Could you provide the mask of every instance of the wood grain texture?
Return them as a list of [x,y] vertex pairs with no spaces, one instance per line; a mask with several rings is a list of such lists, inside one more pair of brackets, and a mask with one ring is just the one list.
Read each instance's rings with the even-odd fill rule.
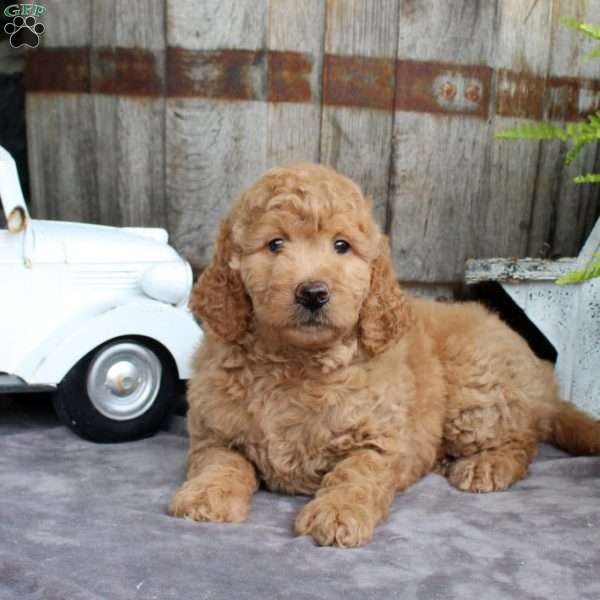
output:
[[40,47],[69,47],[86,46],[91,42],[92,10],[93,0],[45,0],[42,4],[48,9],[42,19],[45,26],[45,33],[40,39]]
[[491,56],[494,40],[493,34],[496,12],[496,1],[453,0],[442,2],[438,0],[401,0],[399,8],[398,57],[429,61],[452,61],[461,64],[487,64],[487,59]]
[[169,201],[169,228],[172,233],[172,242],[193,264],[206,265],[212,253],[212,247],[218,224],[226,212],[231,201],[247,186],[262,174],[265,168],[266,144],[266,104],[257,102],[242,102],[226,105],[218,101],[204,100],[169,100],[167,111],[167,142],[166,153],[167,193]]
[[[600,155],[597,143],[589,145],[571,165],[564,167],[564,156],[568,148],[563,142],[543,142],[542,154],[546,162],[539,168],[534,204],[534,213],[539,226],[531,232],[529,252],[534,255],[539,254],[545,249],[553,256],[576,256],[600,214],[600,187],[588,184],[582,185],[574,184],[572,180],[576,175],[591,172],[600,172]],[[593,0],[562,0],[553,2],[553,15],[551,36],[549,74],[555,76],[596,77],[600,71],[600,60],[584,61],[583,56],[597,45],[595,41],[559,23],[562,17],[574,17],[587,22],[600,24],[600,3]],[[585,105],[592,94],[580,89],[577,100],[578,105]],[[548,189],[547,179],[554,186]]]
[[[475,254],[485,235],[473,219],[474,212],[484,212],[489,198],[482,193],[489,170],[491,134],[488,122],[468,116],[458,119],[412,112],[395,112],[388,226],[396,268],[401,280],[440,282],[461,280],[466,258]],[[457,62],[469,65],[490,65],[496,16],[494,3],[458,2],[439,3],[432,1],[423,2],[401,2],[398,53],[398,59]],[[480,76],[477,80],[482,87],[490,84]],[[399,91],[405,85],[401,79],[397,82]],[[453,83],[450,71],[447,83]]]
[[[218,224],[233,198],[262,173],[266,167],[267,125],[267,103],[258,101],[227,102],[214,99],[170,98],[166,102],[166,177],[169,227],[175,247],[194,264],[206,265],[210,258]],[[167,2],[167,42],[169,46],[192,50],[218,50],[223,48],[255,50],[263,47],[266,38],[268,5],[266,1],[213,0],[182,3],[174,0]]]
[[156,0],[94,0],[93,5],[91,26],[93,43],[94,47],[106,47],[118,46],[151,50],[164,51],[165,45],[165,16],[164,3]]
[[76,221],[98,222],[99,216],[96,171],[96,123],[94,119],[93,97],[74,95],[50,96],[30,94],[26,97],[27,132],[32,214],[35,218],[45,218]]
[[[125,81],[141,90],[148,84],[138,80],[136,71],[152,82],[152,90],[164,88],[165,34],[165,10],[156,0],[105,0],[94,3],[92,8],[91,71],[93,82],[93,95],[94,119],[97,124],[95,144],[99,221],[104,224],[123,226],[135,225],[167,227],[166,189],[164,169],[165,155],[165,101],[163,97],[133,97],[118,95],[119,88]],[[113,73],[112,58],[117,53],[131,53],[131,71]],[[141,68],[140,59],[150,62],[148,67]],[[105,89],[100,85],[105,80]]]
[[319,162],[320,143],[321,106],[317,104],[277,104],[271,103],[268,107],[267,145],[266,150],[267,156],[266,163],[267,167],[283,165],[298,161]]
[[461,280],[465,257],[472,255],[473,247],[485,233],[479,230],[471,217],[485,199],[481,193],[485,173],[489,168],[486,155],[487,125],[476,119],[468,126],[464,121],[408,113],[396,118],[394,133],[394,157],[390,195],[390,232],[392,250],[400,280],[439,282]]
[[259,49],[264,47],[266,31],[267,0],[184,0],[167,0],[167,18],[168,42],[170,46],[192,49],[213,50],[230,48]]
[[[87,95],[56,94],[46,95],[28,94],[26,99],[27,133],[32,215],[38,218],[53,218],[67,220],[96,222],[99,217],[95,148],[97,124],[95,120],[93,98]],[[50,0],[44,3],[48,11],[43,20],[47,30],[39,42],[42,47],[66,47],[87,46],[91,43],[92,0]]]
[[[507,142],[489,137],[489,174],[485,180],[482,195],[486,200],[473,216],[477,226],[484,234],[479,241],[472,256],[483,257],[499,257],[522,256],[528,254],[529,232],[532,227],[533,209],[533,197],[540,160],[540,143],[528,141]],[[540,78],[546,77],[550,56],[550,31],[552,20],[552,2],[525,2],[521,0],[498,1],[495,28],[495,47],[491,58],[492,64],[498,71],[505,69]],[[535,108],[537,99],[531,91],[523,101],[523,114],[535,119],[541,116]],[[515,125],[517,119],[496,114],[491,124],[491,133]],[[497,94],[500,86],[509,85],[509,89],[505,90],[505,100],[516,94],[515,102],[519,101],[520,88],[497,76]],[[497,106],[497,113],[502,111]]]
[[[16,163],[25,200],[29,200],[29,181],[27,165],[25,117],[25,95],[23,81],[24,59],[24,48],[14,49],[9,42],[9,36],[4,34],[4,26],[13,19],[0,12],[0,144],[12,155]],[[0,218],[0,229],[7,225],[3,214]],[[0,2],[0,11],[8,4]]]
[[567,119],[600,106],[599,61],[582,62],[582,56],[594,43],[558,23],[561,16],[570,16],[600,24],[600,4],[594,0],[303,0],[47,0],[46,30],[41,43],[53,52],[40,53],[27,101],[33,215],[125,225],[167,225],[177,248],[199,266],[208,262],[217,225],[233,197],[269,167],[296,160],[321,161],[356,179],[373,199],[377,220],[390,235],[398,274],[406,282],[453,282],[462,280],[466,257],[575,255],[600,211],[597,187],[572,185],[571,177],[583,171],[600,171],[600,156],[595,146],[587,149],[571,167],[562,166],[566,145],[556,142],[510,142],[493,139],[495,131],[529,118]]
[[102,124],[96,131],[95,148],[96,154],[95,167],[97,175],[98,217],[100,223],[118,226],[144,226],[167,227],[167,214],[164,168],[164,100],[121,98],[95,94],[92,98],[95,122]]
[[308,100],[302,103],[280,102],[269,102],[267,114],[267,167],[300,160],[318,162],[320,154],[321,114],[321,83],[323,58],[323,43],[325,16],[325,3],[321,0],[270,0],[268,10],[267,44],[270,51],[293,51],[305,53],[312,57],[311,69],[307,77],[312,94]]
[[[321,161],[332,166],[357,181],[367,196],[372,198],[376,220],[382,227],[386,228],[389,181],[389,171],[392,148],[392,137],[394,113],[377,111],[366,108],[355,108],[324,106],[322,113],[321,138]],[[328,0],[324,46],[328,54],[395,59],[398,41],[399,0]],[[385,86],[388,90],[395,90],[395,72],[392,67],[388,82],[378,80],[378,86]],[[323,86],[336,87],[335,81]]]
[[394,0],[327,0],[325,53],[379,57],[395,57],[397,44],[399,3]]
[[[498,182],[509,180],[505,195],[499,194],[487,223],[496,222],[505,230],[504,243],[492,244],[477,256],[497,256],[524,255],[549,257],[576,255],[600,213],[597,190],[592,185],[578,186],[571,181],[576,174],[599,169],[596,145],[589,146],[571,166],[564,166],[564,157],[568,149],[566,144],[553,141],[537,142],[497,143],[492,146],[493,167],[490,192]],[[600,100],[594,82],[584,79],[597,77],[597,63],[583,61],[583,54],[594,46],[587,38],[560,23],[561,17],[573,17],[593,23],[600,23],[600,4],[585,0],[559,0],[545,3],[531,3],[527,14],[523,5],[521,14],[505,15],[506,26],[500,29],[499,41],[511,45],[521,44],[527,51],[507,53],[495,62],[498,67],[513,64],[513,69],[527,67],[529,73],[544,79],[538,119],[576,119],[579,112],[598,108]],[[524,22],[536,35],[525,29],[508,32],[515,18],[524,15]],[[496,117],[495,128],[513,125],[514,120]],[[490,240],[499,235],[499,228],[490,227]],[[512,200],[510,213],[500,202]],[[575,78],[580,78],[583,83],[569,84]],[[515,197],[522,198],[518,206],[513,202]],[[527,215],[527,198],[529,202],[529,215]],[[531,107],[531,93],[528,101]]]

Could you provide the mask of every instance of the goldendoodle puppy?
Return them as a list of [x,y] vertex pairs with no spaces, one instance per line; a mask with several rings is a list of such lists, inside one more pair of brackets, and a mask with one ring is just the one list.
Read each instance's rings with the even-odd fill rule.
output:
[[316,495],[297,516],[296,530],[323,545],[356,546],[367,542],[397,494],[437,467],[457,489],[476,492],[500,491],[525,476],[539,440],[549,441],[573,453],[600,454],[600,424],[559,399],[551,365],[538,359],[520,337],[479,304],[442,304],[409,297],[400,289],[393,272],[387,240],[374,223],[368,203],[355,183],[323,166],[298,164],[270,171],[240,196],[221,226],[213,259],[194,289],[190,307],[201,320],[207,337],[195,357],[195,372],[188,389],[190,448],[188,460],[188,479],[172,500],[170,511],[176,516],[205,521],[242,521],[246,516],[260,479],[273,491]]

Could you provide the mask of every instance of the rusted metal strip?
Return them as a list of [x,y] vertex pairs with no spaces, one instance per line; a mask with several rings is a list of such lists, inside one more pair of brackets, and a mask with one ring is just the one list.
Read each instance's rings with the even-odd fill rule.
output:
[[498,69],[496,76],[496,113],[501,116],[535,119],[535,120],[546,119],[566,121],[573,121],[586,116],[600,109],[600,81],[592,79],[554,76],[546,77],[525,73],[519,73],[506,69]]
[[460,65],[445,63],[398,60],[396,67],[396,97],[395,106],[396,110],[405,111],[467,115],[483,118],[487,118],[489,110],[490,87],[492,71],[491,67],[476,65]]
[[164,95],[158,58],[152,52],[131,48],[92,49],[84,48],[46,48],[26,53],[25,85],[27,92],[86,93],[93,93],[151,97]]
[[209,51],[194,51],[178,48],[169,48],[167,52],[167,96],[172,97],[200,97],[230,100],[267,100],[271,102],[311,102],[312,92],[310,81],[314,60],[309,55],[293,52],[235,50]]
[[310,55],[293,52],[269,51],[268,56],[267,98],[269,102],[309,102],[318,96],[311,90],[311,77],[314,61]]
[[156,97],[163,95],[163,77],[164,65],[160,65],[159,57],[150,51],[136,48],[102,48],[91,50],[91,93],[131,96]]
[[393,110],[394,104],[394,89],[395,85],[394,60],[390,59],[332,55],[325,55],[323,66],[323,104],[333,106],[341,106],[367,108],[382,110]]
[[172,97],[192,97],[215,98],[227,100],[264,100],[266,96],[265,89],[265,53],[260,51],[242,50],[196,51],[171,47],[167,51],[167,96]]
[[65,93],[86,93],[90,91],[90,48],[45,48],[27,52],[24,79],[25,89],[30,92],[50,93],[54,92]]
[[499,116],[535,119],[542,119],[544,111],[545,77],[524,73],[519,73],[506,69],[498,69],[496,73],[496,112]]
[[[25,83],[27,91],[33,93],[91,93],[149,97],[188,97],[278,102],[315,102],[319,97],[314,59],[311,55],[294,52],[239,50],[200,51],[171,47],[167,49],[165,62],[163,54],[135,48],[83,48],[42,48],[27,53]],[[538,119],[574,120],[600,109],[600,80],[563,77],[545,77],[503,69],[494,70],[487,66],[335,55],[325,55],[321,85],[323,105],[385,110],[395,110],[488,118],[491,105],[499,116]]]
[[574,121],[600,110],[600,81],[591,79],[560,77],[550,77],[547,81],[545,92],[545,102],[546,112],[545,117],[553,120]]

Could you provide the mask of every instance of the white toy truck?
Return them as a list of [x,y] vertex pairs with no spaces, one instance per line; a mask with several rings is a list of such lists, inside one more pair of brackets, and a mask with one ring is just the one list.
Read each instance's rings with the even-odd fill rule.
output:
[[53,391],[54,406],[61,420],[84,438],[101,442],[127,441],[147,436],[156,431],[175,398],[178,381],[190,378],[190,356],[203,335],[187,307],[192,281],[191,268],[167,242],[168,234],[164,229],[142,228],[123,228],[30,219],[22,194],[15,163],[9,153],[0,146],[0,197],[5,218],[0,218],[0,392]]

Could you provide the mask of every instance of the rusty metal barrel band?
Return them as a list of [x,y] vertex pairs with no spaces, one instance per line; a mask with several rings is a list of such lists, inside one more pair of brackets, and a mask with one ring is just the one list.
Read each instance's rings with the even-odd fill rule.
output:
[[310,54],[286,51],[225,49],[216,51],[196,50],[171,47],[164,53],[134,48],[75,48],[42,48],[26,53],[25,87],[29,93],[89,93],[147,97],[210,98],[228,101],[245,100],[306,103],[320,100],[323,105],[387,111],[395,110],[455,116],[469,116],[486,119],[490,113],[506,117],[541,118],[573,120],[600,109],[600,80],[536,75],[481,65],[467,65],[429,61],[325,54],[321,73],[314,73],[320,62]]

